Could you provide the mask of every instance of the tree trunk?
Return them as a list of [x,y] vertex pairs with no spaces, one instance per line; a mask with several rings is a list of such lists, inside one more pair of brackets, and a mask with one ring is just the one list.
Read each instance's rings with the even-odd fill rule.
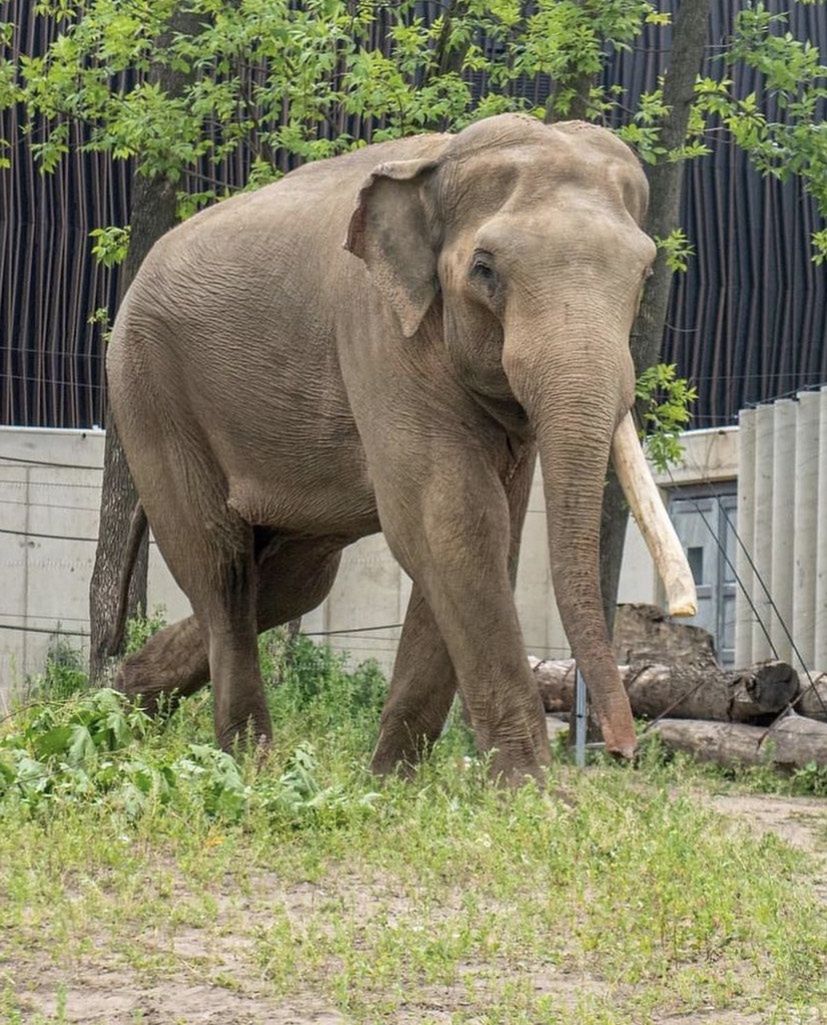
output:
[[[620,665],[619,670],[635,716],[652,719],[665,714],[675,718],[698,719],[745,723],[768,723],[794,699],[799,691],[799,677],[792,667],[783,662],[767,662],[742,670],[728,673],[714,666],[681,666],[658,664]],[[575,660],[542,661],[529,657],[547,713],[557,714],[569,712],[573,706],[575,683]]]
[[[94,685],[101,683],[107,662],[107,643],[115,620],[121,570],[132,511],[138,498],[112,417],[107,415],[98,543],[90,586],[90,682]],[[131,229],[129,247],[120,278],[120,301],[130,285],[144,259],[156,241],[176,224],[176,187],[163,176],[148,177],[137,171],[133,176],[130,218]],[[136,562],[129,592],[128,615],[133,616],[146,608],[148,541],[145,537]],[[170,96],[180,95],[192,78],[192,73],[173,72],[169,67],[157,66],[149,72],[149,79]],[[172,14],[167,34],[158,41],[160,46],[167,45],[173,33],[195,34],[200,24],[199,17],[179,12]]]
[[728,766],[750,765],[768,765],[774,768],[789,771],[812,764],[827,766],[827,723],[790,714],[771,729],[741,724],[672,719],[664,719],[653,727],[653,731],[668,749],[688,753],[701,760]]
[[[678,149],[685,143],[697,75],[702,67],[711,0],[682,0],[675,14],[669,67],[664,77],[663,100],[669,111],[661,125],[661,143],[669,152]],[[659,360],[666,321],[672,276],[664,254],[659,251],[632,332],[630,342],[636,376]],[[604,514],[601,527],[601,576],[605,607],[612,611],[616,603],[622,553],[629,511],[612,471],[604,495]],[[648,169],[650,196],[645,229],[651,237],[665,238],[678,227],[685,161],[663,159]]]

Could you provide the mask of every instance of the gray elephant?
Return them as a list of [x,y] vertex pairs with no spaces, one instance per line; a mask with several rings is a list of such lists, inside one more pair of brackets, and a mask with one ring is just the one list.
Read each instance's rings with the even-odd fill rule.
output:
[[481,750],[493,752],[493,773],[511,782],[537,775],[549,757],[544,718],[525,653],[512,590],[535,453],[539,451],[547,504],[551,569],[563,624],[590,691],[608,750],[628,758],[636,747],[633,721],[611,650],[600,603],[598,542],[603,482],[612,443],[624,425],[630,496],[638,509],[653,495],[630,419],[634,381],[627,338],[656,248],[640,227],[648,196],[645,178],[631,150],[605,129],[577,122],[548,126],[523,115],[502,115],[478,122],[455,135],[435,134],[375,145],[297,170],[277,183],[208,208],[166,235],[151,251],[121,306],[107,358],[112,411],[141,500],[161,553],[193,607],[195,616],[166,628],[121,666],[120,686],[152,704],[161,693],[188,693],[212,679],[217,739],[225,747],[251,727],[264,742],[272,734],[257,659],[257,633],[314,609],[328,594],[344,547],[380,529],[414,584],[372,766],[380,773],[414,761],[439,734],[458,686]]

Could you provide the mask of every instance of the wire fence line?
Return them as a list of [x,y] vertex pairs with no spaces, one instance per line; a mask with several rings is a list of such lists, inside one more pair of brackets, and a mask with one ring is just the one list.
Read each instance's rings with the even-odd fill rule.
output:
[[[397,623],[344,629],[302,631],[303,635],[309,637],[340,637],[383,642],[384,646],[356,649],[352,650],[378,651],[395,651],[401,637],[373,635],[374,631],[394,629],[402,629],[404,623]],[[0,613],[3,618],[54,619],[58,624],[55,628],[35,627],[24,624],[16,624],[0,622],[0,630],[8,630],[44,634],[89,637],[89,632],[78,630],[65,630],[59,625],[62,621],[88,623],[88,619],[79,617],[53,617],[44,615],[7,613]],[[551,646],[544,644],[534,644],[527,640],[526,647],[530,652],[539,651],[564,657],[568,657],[571,649],[566,646]]]
[[24,464],[27,466],[38,467],[42,466],[51,468],[81,470],[102,472],[103,467],[94,465],[71,463],[64,463],[46,460],[41,460],[30,457],[22,457],[0,454],[0,459],[17,464]]
[[0,528],[0,534],[40,539],[55,540],[74,542],[84,542],[97,543],[98,537],[77,536],[41,533],[27,530],[19,530],[7,528]]

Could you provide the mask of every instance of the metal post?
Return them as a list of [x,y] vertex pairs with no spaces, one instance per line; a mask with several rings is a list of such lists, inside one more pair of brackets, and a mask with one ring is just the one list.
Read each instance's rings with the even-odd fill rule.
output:
[[575,704],[575,757],[576,765],[580,768],[585,767],[588,712],[588,705],[585,681],[578,667],[576,673]]

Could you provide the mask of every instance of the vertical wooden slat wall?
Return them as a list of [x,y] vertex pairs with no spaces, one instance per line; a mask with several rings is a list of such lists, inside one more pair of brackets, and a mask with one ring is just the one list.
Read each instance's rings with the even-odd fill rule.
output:
[[[711,155],[688,164],[682,220],[696,251],[688,272],[674,281],[663,355],[697,383],[699,395],[692,426],[701,427],[732,423],[740,407],[827,382],[827,287],[824,270],[810,262],[808,236],[821,225],[814,205],[796,181],[784,184],[760,177],[726,138],[716,138]],[[85,427],[104,422],[105,380],[101,330],[88,320],[98,307],[114,308],[118,273],[99,266],[91,256],[89,234],[94,227],[128,223],[131,166],[94,154],[71,153],[51,176],[40,175],[19,135],[19,111],[0,114],[0,139],[17,140],[10,170],[0,171],[0,423],[26,426]],[[605,77],[628,88],[627,104],[634,106],[641,91],[654,89],[670,46],[669,31],[649,27],[633,50],[613,56]],[[48,46],[48,22],[35,16],[33,0],[0,1],[0,19],[18,25],[17,43],[31,54]],[[791,30],[813,40],[827,55],[827,15],[822,7],[769,0],[771,10],[792,9]],[[718,0],[713,5],[707,73],[717,78],[722,66],[714,59],[740,5]],[[201,172],[233,185],[244,181],[251,155],[239,150],[216,171],[206,167]],[[541,104],[548,93],[548,81],[543,77],[516,85],[520,92]],[[753,73],[738,71],[738,87],[746,94],[756,85]],[[375,125],[351,122],[349,130],[369,140]],[[430,20],[442,5],[430,2],[416,6]],[[391,50],[381,24],[376,24],[373,41]],[[288,154],[276,154],[279,166],[289,169]],[[676,0],[660,0],[662,10],[672,10]],[[482,76],[474,76],[475,88],[485,88]],[[202,188],[203,180],[193,179],[193,189]]]

